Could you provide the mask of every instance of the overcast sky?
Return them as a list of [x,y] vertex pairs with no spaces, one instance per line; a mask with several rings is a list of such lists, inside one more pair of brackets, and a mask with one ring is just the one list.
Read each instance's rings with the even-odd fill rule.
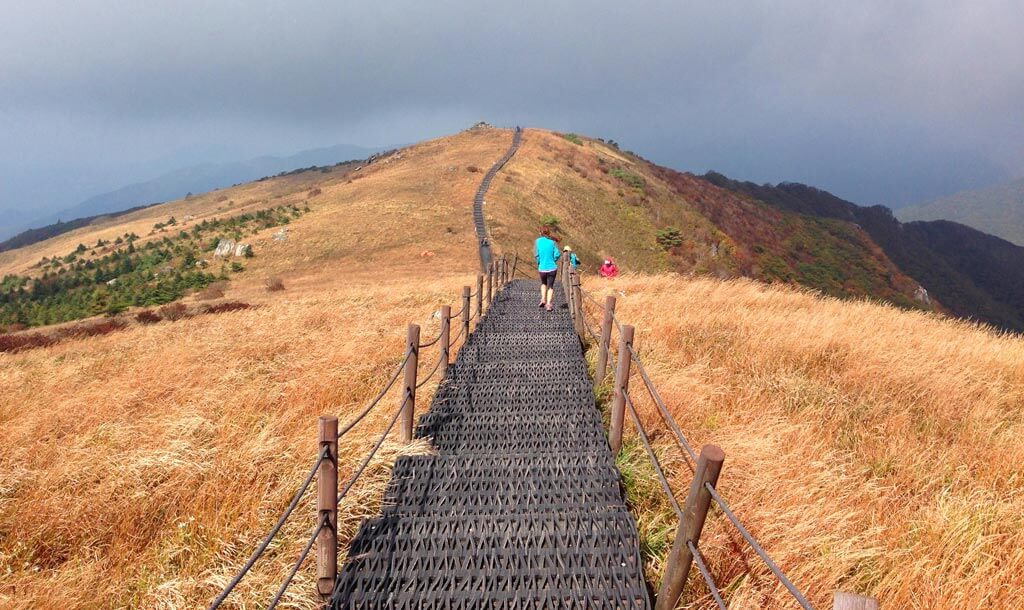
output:
[[501,125],[523,124],[610,138],[659,163],[699,173],[713,168],[734,177],[759,181],[804,181],[861,203],[903,204],[1024,175],[1024,13],[1019,0],[772,0],[605,2],[601,0],[488,2],[455,0],[347,2],[303,0],[51,1],[5,2],[0,19],[0,209],[32,211],[68,206],[99,192],[197,162],[239,159],[343,143],[373,146],[404,143],[456,131],[480,119]]

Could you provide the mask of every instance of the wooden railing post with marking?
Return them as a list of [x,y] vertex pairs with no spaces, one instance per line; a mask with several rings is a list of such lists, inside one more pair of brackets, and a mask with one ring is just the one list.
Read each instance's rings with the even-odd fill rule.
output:
[[441,329],[440,348],[441,352],[440,357],[440,379],[444,380],[450,361],[450,351],[451,347],[450,343],[451,315],[451,306],[445,304],[441,309]]
[[678,527],[673,545],[667,560],[666,570],[656,600],[655,610],[671,610],[675,608],[684,588],[693,560],[693,556],[686,543],[691,542],[697,546],[704,526],[711,501],[711,495],[705,484],[716,485],[725,458],[723,450],[715,445],[705,445],[701,449],[690,490],[683,508],[683,519]]
[[487,297],[488,309],[493,302],[494,274],[494,266],[493,262],[488,266],[487,283]]
[[407,333],[407,349],[411,352],[405,367],[404,386],[402,396],[402,411],[399,417],[400,421],[400,441],[409,443],[412,439],[415,405],[420,329],[419,325],[410,324]]
[[879,610],[879,603],[877,599],[852,593],[835,592],[833,601],[833,610]]
[[332,594],[336,582],[338,545],[337,538],[338,465],[338,418],[331,416],[320,416],[318,424],[319,446],[320,455],[326,454],[319,467],[317,476],[318,492],[318,515],[321,523],[326,519],[328,524],[321,529],[317,537],[317,591],[324,600]]
[[468,340],[470,322],[471,290],[469,286],[463,286],[463,307],[462,309],[463,341]]
[[607,296],[605,301],[604,314],[602,322],[600,343],[596,361],[595,376],[595,382],[600,383],[603,381],[607,373],[608,357],[616,303],[616,298],[613,296]]
[[582,295],[579,274],[569,265],[572,275],[572,291],[574,307],[573,315],[576,328],[581,342],[586,344],[588,340],[582,300]]
[[476,314],[478,318],[482,316],[483,310],[483,275],[479,273],[477,277],[476,294]]
[[633,345],[634,327],[629,325],[623,325],[619,345],[618,361],[615,376],[609,435],[609,441],[613,456],[617,455],[621,449],[626,395],[629,383],[631,356],[629,349]]

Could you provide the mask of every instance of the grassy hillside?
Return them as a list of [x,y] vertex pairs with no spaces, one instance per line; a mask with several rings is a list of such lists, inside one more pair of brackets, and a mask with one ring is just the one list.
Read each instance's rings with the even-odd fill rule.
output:
[[902,221],[920,221],[943,220],[954,221],[1002,238],[1018,245],[1024,246],[1024,179],[982,189],[966,191],[931,201],[899,209],[896,213]]
[[986,321],[999,327],[1019,331],[1024,330],[1024,248],[960,224],[944,221],[899,223],[888,208],[881,206],[862,207],[843,200],[829,193],[803,184],[789,183],[762,185],[731,180],[719,174],[710,173],[704,178],[721,186],[782,209],[825,219],[856,223],[898,267],[919,281],[931,294],[956,315]]
[[[726,450],[725,466],[718,486],[753,532],[795,582],[809,591],[817,608],[828,608],[832,590],[851,590],[880,597],[883,607],[945,609],[1018,608],[1024,601],[1024,450],[1021,414],[1024,409],[1024,339],[938,316],[863,302],[842,301],[743,280],[721,281],[635,274],[609,282],[593,280],[588,284],[595,295],[618,294],[618,318],[637,327],[636,346],[661,394],[693,444],[716,443]],[[786,592],[741,541],[721,514],[713,512],[700,546],[733,608],[795,608]],[[655,548],[654,571],[659,571],[674,519],[653,478],[644,496],[645,535]],[[674,486],[684,498],[690,475],[666,430],[655,444],[674,474]],[[665,430],[645,392],[638,388],[632,395],[642,401],[641,414],[647,427]],[[688,607],[713,608],[698,577],[689,589],[700,601]],[[638,446],[625,464],[646,463]]]
[[[908,307],[922,306],[912,298],[918,284],[899,270],[862,230],[848,222],[815,218],[778,209],[731,192],[689,175],[662,168],[598,140],[528,129],[520,152],[506,167],[492,189],[486,209],[495,240],[507,249],[529,255],[536,228],[546,214],[559,219],[562,240],[579,252],[584,266],[595,269],[603,257],[611,256],[627,270],[709,273],[723,278],[743,275],[766,281],[805,285],[839,297],[884,299]],[[677,241],[659,240],[659,233],[678,229]]]
[[[661,391],[694,441],[719,443],[728,453],[722,486],[761,541],[822,608],[835,588],[879,594],[887,606],[949,609],[1020,606],[1024,591],[1014,578],[1023,570],[1020,415],[1024,402],[1024,340],[926,312],[819,296],[787,285],[802,282],[844,297],[871,296],[884,288],[895,302],[914,284],[848,222],[819,222],[651,165],[602,142],[529,129],[519,153],[497,177],[485,209],[498,248],[528,253],[540,216],[554,215],[590,270],[602,256],[614,255],[628,274],[613,282],[588,281],[597,294],[617,293],[622,319],[637,324],[638,345]],[[146,324],[135,319],[140,309],[89,324],[125,322],[109,332],[22,331],[53,333],[54,343],[0,357],[0,607],[202,608],[240,565],[289,500],[314,454],[317,415],[350,416],[380,389],[401,353],[406,323],[419,321],[427,338],[438,330],[432,313],[472,281],[479,268],[470,205],[483,171],[508,149],[510,130],[478,129],[409,147],[367,166],[276,178],[166,204],[0,255],[0,274],[40,275],[36,262],[127,233],[139,234],[138,248],[169,233],[147,234],[171,215],[193,224],[276,206],[310,207],[288,224],[288,240],[274,241],[271,228],[246,237],[256,253],[231,279],[223,299],[183,301],[193,315]],[[737,608],[791,608],[750,557],[736,551],[717,516],[710,523],[707,555]],[[265,605],[307,535],[315,507],[303,503],[296,522],[232,599],[234,609]],[[398,444],[392,443],[344,509],[342,544],[353,534],[361,516],[374,512]],[[341,445],[343,471],[350,472],[392,413],[382,409]],[[309,568],[289,591],[291,608],[314,608]],[[645,521],[649,541],[665,540],[670,523]],[[681,244],[662,247],[657,237],[669,227],[680,228]],[[775,280],[778,285],[715,278],[742,274]],[[680,462],[671,460],[677,488],[687,484]],[[280,277],[286,289],[269,293],[263,282]],[[246,310],[213,307],[244,302]],[[701,596],[691,607],[709,607]]]

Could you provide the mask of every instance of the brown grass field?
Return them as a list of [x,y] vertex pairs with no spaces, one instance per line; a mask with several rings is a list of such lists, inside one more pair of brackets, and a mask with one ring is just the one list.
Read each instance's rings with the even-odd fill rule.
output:
[[[509,130],[476,130],[406,148],[398,156],[369,166],[269,180],[209,194],[136,213],[115,225],[90,227],[0,257],[0,275],[26,269],[43,256],[65,254],[78,244],[134,230],[141,235],[171,214],[205,216],[308,200],[312,211],[290,225],[288,241],[254,237],[256,256],[228,287],[224,300],[250,303],[254,308],[149,324],[132,323],[124,330],[0,357],[0,608],[204,608],[282,512],[315,457],[317,415],[351,415],[378,391],[401,356],[406,323],[421,323],[426,338],[438,332],[433,313],[473,280],[478,266],[469,203],[481,174],[509,146]],[[650,270],[611,281],[585,280],[595,295],[619,294],[620,320],[637,325],[637,348],[681,426],[695,444],[718,443],[728,455],[719,487],[765,547],[818,607],[828,607],[832,590],[851,590],[880,596],[885,608],[1024,608],[1024,445],[1020,441],[1024,403],[1024,340],[947,318],[870,303],[832,300],[794,289],[673,274],[661,253],[631,239],[653,227],[627,204],[601,198],[617,196],[591,156],[566,164],[574,145],[546,132],[528,130],[522,151],[498,177],[486,208],[498,246],[526,254],[534,224],[544,212],[559,215],[588,265],[611,249],[629,268]],[[711,518],[701,547],[735,608],[796,608],[718,515]],[[316,511],[307,499],[276,545],[224,607],[255,608],[266,605],[308,535]],[[363,516],[375,513],[392,458],[401,451],[426,451],[391,442],[343,508],[342,545],[351,537]],[[655,572],[673,526],[648,476],[632,490]],[[390,419],[398,397],[392,396],[341,445],[344,479]],[[282,607],[314,608],[311,565],[300,573]],[[663,432],[655,440],[684,496],[689,473]],[[673,214],[666,187],[650,179],[651,207]],[[633,392],[651,429],[664,430],[643,393]],[[647,473],[634,444],[622,463],[631,475]],[[690,608],[711,607],[701,585],[693,579]],[[286,290],[268,293],[263,284],[268,277],[282,277]],[[422,367],[433,365],[434,350],[425,350]]]
[[[889,608],[940,609],[1024,608],[1024,467],[1024,340],[963,322],[871,303],[842,301],[744,280],[722,281],[666,276],[633,275],[610,281],[595,278],[587,282],[595,296],[619,294],[617,318],[636,327],[635,346],[691,445],[714,443],[726,450],[726,461],[718,487],[760,542],[818,607],[831,607],[831,591],[846,590],[875,595]],[[731,592],[730,608],[796,608],[785,590],[733,532],[723,514],[711,518],[701,546],[720,585]],[[690,483],[689,473],[637,376],[631,383],[645,427],[660,432],[657,447],[675,475],[673,483],[681,502]],[[673,518],[652,481],[642,507],[645,535],[656,542],[674,532]],[[698,577],[689,584],[699,607],[714,607]],[[625,461],[645,463],[644,455]],[[660,572],[658,559],[650,571]]]

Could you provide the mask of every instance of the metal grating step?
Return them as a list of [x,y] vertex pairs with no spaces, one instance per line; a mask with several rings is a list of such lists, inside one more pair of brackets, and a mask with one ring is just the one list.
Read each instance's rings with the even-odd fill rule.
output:
[[444,514],[459,515],[471,513],[564,511],[567,505],[577,506],[579,510],[619,510],[623,504],[618,473],[610,460],[588,459],[587,463],[573,462],[571,454],[558,459],[518,458],[487,456],[420,456],[400,459],[396,465],[384,499],[386,512],[407,515]]
[[390,514],[364,523],[351,546],[350,560],[339,580],[333,607],[356,608],[465,608],[488,607],[517,608],[648,608],[647,593],[643,583],[635,523],[628,513],[621,511],[564,515],[552,513],[505,514],[498,516],[480,514],[464,519],[448,517],[411,517]]

